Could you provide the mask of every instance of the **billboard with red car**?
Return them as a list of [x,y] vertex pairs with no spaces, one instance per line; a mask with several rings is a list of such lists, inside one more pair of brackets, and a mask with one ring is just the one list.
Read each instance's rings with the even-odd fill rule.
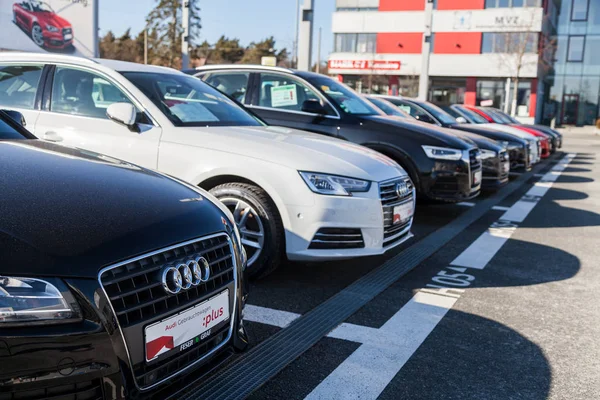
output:
[[0,38],[0,49],[9,50],[59,52],[83,56],[92,57],[96,55],[97,41],[97,0],[0,0],[0,24],[2,31]]

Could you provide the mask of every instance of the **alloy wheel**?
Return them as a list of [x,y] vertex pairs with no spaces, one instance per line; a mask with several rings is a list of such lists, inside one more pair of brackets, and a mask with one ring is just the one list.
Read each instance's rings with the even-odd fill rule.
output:
[[242,243],[246,251],[248,258],[247,267],[250,268],[260,255],[264,247],[265,229],[258,213],[253,206],[243,200],[235,198],[221,198],[220,200],[232,213],[236,224],[240,233]]
[[33,29],[32,30],[32,38],[35,43],[39,46],[43,46],[44,44],[43,35],[41,27],[38,25],[34,25]]

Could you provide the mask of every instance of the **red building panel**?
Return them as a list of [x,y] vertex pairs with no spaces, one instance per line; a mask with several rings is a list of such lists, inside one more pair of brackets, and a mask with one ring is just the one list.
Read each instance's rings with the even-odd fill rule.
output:
[[536,78],[531,80],[531,91],[530,98],[529,111],[530,117],[535,117],[536,113],[537,99],[537,93],[538,79]]
[[477,82],[477,78],[472,77],[468,77],[466,80],[466,88],[464,100],[464,104],[474,106],[476,105],[476,98]]
[[380,0],[379,7],[379,11],[423,11],[425,8],[425,0]]
[[434,53],[439,54],[481,54],[481,47],[482,33],[478,32],[468,32],[464,33],[436,32],[434,39]]
[[485,5],[485,0],[438,0],[437,5],[437,10],[467,10],[484,9]]
[[418,32],[416,33],[377,33],[377,42],[376,53],[392,53],[415,54],[420,54],[422,49],[423,34]]

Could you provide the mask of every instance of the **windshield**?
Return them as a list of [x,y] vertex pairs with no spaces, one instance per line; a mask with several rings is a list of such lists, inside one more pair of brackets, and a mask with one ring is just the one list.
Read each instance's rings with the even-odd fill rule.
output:
[[31,6],[34,12],[47,12],[52,13],[54,12],[52,8],[46,3],[40,2],[31,2]]
[[345,113],[355,115],[382,115],[382,113],[362,98],[355,92],[345,85],[327,77],[317,77],[309,80],[315,86],[331,101],[338,105]]
[[514,123],[519,123],[518,121],[509,115],[502,111],[496,110],[495,109],[495,113],[499,115],[501,119],[507,123],[513,124]]
[[387,114],[387,115],[405,118],[411,117],[409,115],[402,111],[397,107],[393,104],[384,99],[373,97],[367,97],[366,99]]
[[488,123],[488,120],[487,120],[482,116],[476,112],[464,107],[458,106],[458,107],[460,111],[465,117],[469,122],[477,124],[484,124]]
[[4,113],[0,113],[0,140],[4,140],[27,139],[16,129],[8,122],[10,117]]
[[488,108],[482,108],[484,107],[478,109],[484,113],[490,118],[491,118],[494,123],[502,124],[504,123],[502,120],[492,109]]
[[457,123],[456,119],[451,115],[437,106],[431,103],[425,102],[419,102],[418,104],[424,109],[434,116],[437,119],[441,122],[445,124],[453,124]]
[[123,72],[122,74],[147,96],[171,121],[176,126],[262,126],[263,124],[229,98],[199,79],[185,75],[161,73],[131,72]]

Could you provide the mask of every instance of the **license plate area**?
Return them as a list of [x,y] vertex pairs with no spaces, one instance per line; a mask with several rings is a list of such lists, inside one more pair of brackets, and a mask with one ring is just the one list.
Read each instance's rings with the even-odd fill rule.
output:
[[481,184],[482,178],[482,171],[480,170],[473,173],[473,186],[477,186],[477,185]]
[[507,161],[502,164],[502,171],[504,174],[509,173],[510,169],[510,163],[511,162]]
[[229,304],[229,291],[228,289],[203,302],[153,324],[145,327],[144,332],[145,356],[146,362],[151,362],[161,357],[181,352],[190,349],[209,339],[213,329],[226,323],[230,319]]
[[398,205],[393,207],[393,225],[403,224],[407,222],[413,216],[414,212],[414,205],[412,200],[403,204]]
[[64,40],[69,41],[67,40],[71,40],[73,39],[73,35],[71,34],[65,34],[64,36]]

